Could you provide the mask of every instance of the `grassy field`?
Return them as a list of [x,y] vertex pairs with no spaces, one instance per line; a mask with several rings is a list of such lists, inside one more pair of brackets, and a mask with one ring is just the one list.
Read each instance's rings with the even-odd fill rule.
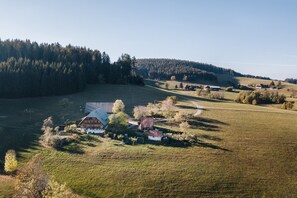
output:
[[[147,197],[169,196],[192,197],[198,196],[211,197],[248,197],[252,196],[259,197],[263,196],[270,197],[297,197],[297,191],[296,187],[297,181],[297,136],[294,122],[297,118],[297,114],[293,115],[285,114],[265,113],[226,111],[210,110],[205,112],[198,120],[200,124],[190,131],[201,137],[201,146],[185,148],[168,147],[147,144],[132,146],[124,145],[118,141],[102,139],[88,141],[81,143],[85,154],[74,154],[67,152],[59,152],[51,150],[43,150],[41,154],[44,158],[47,170],[61,182],[65,182],[77,193],[90,197],[136,197],[140,196]],[[178,130],[174,126],[171,130]]]
[[[10,124],[6,122],[13,116],[21,112],[30,104],[30,108],[35,109],[30,118],[27,114],[16,120],[15,126],[22,126],[31,120],[37,131],[41,124],[41,120],[49,115],[54,115],[55,121],[61,121],[67,119],[77,119],[81,117],[80,106],[87,101],[108,101],[122,98],[127,105],[127,109],[130,113],[133,106],[162,99],[171,94],[183,95],[203,106],[214,108],[204,110],[202,114],[198,117],[190,132],[197,135],[200,139],[200,145],[185,148],[146,144],[130,146],[117,141],[104,138],[94,138],[82,140],[79,146],[84,151],[80,154],[37,148],[28,152],[19,152],[20,161],[26,161],[31,153],[40,153],[44,160],[46,170],[56,178],[61,183],[65,182],[76,193],[89,197],[297,197],[297,129],[296,125],[297,113],[273,108],[238,104],[228,101],[218,101],[195,97],[191,93],[177,91],[173,92],[163,91],[148,87],[142,87],[110,85],[106,86],[91,86],[84,92],[67,96],[37,99],[15,100],[0,100],[1,108],[6,108],[4,116],[9,116],[1,119],[1,123]],[[184,99],[177,104],[181,111],[195,112],[192,103]],[[12,182],[4,185],[0,177],[0,192],[11,193]],[[59,101],[66,97],[73,103],[64,108],[59,105]],[[159,124],[160,127],[165,127],[175,131],[179,130],[177,125]],[[2,133],[16,142],[17,138],[10,134]],[[31,129],[25,132],[34,134]],[[1,138],[1,145],[6,142]],[[255,112],[259,110],[263,112]]]
[[14,179],[10,177],[6,176],[1,176],[0,174],[0,196],[1,198],[6,197],[11,197],[13,193],[13,191]]
[[[17,99],[12,100],[4,99],[0,99],[0,107],[1,111],[0,116],[0,160],[2,160],[5,152],[9,149],[15,149],[20,151],[24,148],[27,148],[34,145],[37,137],[40,132],[40,128],[43,120],[49,116],[53,116],[54,120],[56,124],[63,124],[64,121],[69,120],[78,120],[84,116],[83,110],[86,102],[95,101],[107,102],[114,101],[119,98],[123,100],[126,106],[126,110],[130,115],[134,106],[134,105],[145,104],[149,102],[153,102],[156,100],[161,100],[165,98],[167,94],[156,90],[152,90],[146,87],[133,86],[127,85],[93,85],[95,86],[90,86],[83,92],[70,95],[53,97],[52,97]],[[61,102],[64,98],[68,98],[68,103],[65,107]]]
[[[282,87],[278,92],[287,96],[288,98],[288,100],[297,101],[297,98],[290,99],[289,96],[290,96],[292,92],[289,90],[297,90],[297,84],[288,83],[286,82],[282,82]],[[271,80],[266,80],[250,78],[238,77],[237,80],[238,80],[240,84],[244,85],[255,84],[264,84],[269,85],[271,82]],[[274,81],[275,83],[278,81]]]

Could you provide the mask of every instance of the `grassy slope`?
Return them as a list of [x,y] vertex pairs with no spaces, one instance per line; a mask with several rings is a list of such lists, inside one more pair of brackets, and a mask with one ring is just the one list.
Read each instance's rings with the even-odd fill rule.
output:
[[[203,112],[198,121],[198,125],[190,132],[198,134],[201,138],[201,146],[186,148],[179,148],[150,145],[127,146],[115,141],[108,141],[104,139],[97,141],[84,141],[81,145],[86,153],[76,154],[42,149],[35,152],[41,152],[45,160],[46,170],[55,175],[58,181],[65,182],[76,192],[91,197],[117,197],[142,195],[143,197],[166,196],[180,196],[180,197],[201,195],[207,197],[257,196],[296,197],[297,173],[297,138],[296,127],[294,123],[297,118],[297,114],[281,110],[275,110],[277,113],[249,112],[210,109]],[[89,88],[86,92],[67,96],[73,103],[64,109],[55,104],[63,97],[43,98],[35,101],[34,106],[41,107],[39,111],[54,115],[58,121],[67,112],[67,118],[76,119],[80,117],[79,106],[86,101],[94,100],[105,101],[113,100],[122,97],[131,111],[132,106],[163,98],[170,93],[163,93],[155,89],[124,86],[95,86]],[[220,102],[198,99],[198,103],[206,106],[226,108],[263,109],[271,110],[271,108],[236,104],[228,101]],[[10,111],[6,109],[7,115],[12,116],[14,111],[24,108],[23,101],[13,102],[15,107],[10,106]],[[191,103],[184,101],[181,105],[189,111],[195,111],[191,107]],[[34,120],[39,120],[43,117],[35,113]],[[2,107],[6,107],[5,103],[1,102]],[[26,158],[26,154],[20,154]],[[7,103],[12,101],[3,101]]]
[[[62,182],[66,182],[78,193],[93,197],[102,197],[141,196],[147,197],[166,196],[193,196],[200,195],[213,197],[230,196],[261,196],[292,197],[297,196],[296,184],[297,180],[297,162],[296,147],[297,137],[294,122],[297,118],[297,114],[293,115],[268,113],[242,112],[211,110],[204,112],[198,127],[191,131],[201,136],[201,141],[210,144],[187,148],[178,148],[150,145],[127,146],[115,141],[109,141],[93,142],[96,146],[85,146],[86,153],[82,155],[52,151],[43,151],[47,170],[53,174]],[[231,150],[227,151],[220,148]]]
[[12,197],[13,187],[14,183],[14,179],[10,177],[5,176],[1,176],[0,174],[0,197],[2,198],[6,197],[4,198]]
[[[7,149],[11,148],[20,150],[27,147],[29,143],[33,143],[36,138],[35,134],[39,133],[42,120],[49,116],[53,116],[56,123],[62,123],[66,120],[77,120],[85,115],[79,109],[83,109],[86,101],[96,101],[107,102],[114,101],[120,97],[126,105],[127,112],[131,113],[134,104],[145,104],[150,101],[165,99],[166,94],[159,91],[153,91],[146,87],[131,86],[125,85],[96,85],[90,86],[83,92],[70,95],[54,97],[33,98],[10,100],[4,99],[0,99],[0,107],[1,111],[0,116],[0,160],[2,160],[4,153]],[[70,104],[64,108],[59,102],[64,98],[69,98]],[[26,109],[31,109],[33,113],[26,113]]]

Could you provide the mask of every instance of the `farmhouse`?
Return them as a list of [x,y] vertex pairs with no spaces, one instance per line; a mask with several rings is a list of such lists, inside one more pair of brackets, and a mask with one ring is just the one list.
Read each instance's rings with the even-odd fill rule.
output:
[[205,87],[204,85],[204,90],[208,90],[207,89],[211,91],[220,91],[221,89],[221,87],[219,86],[214,86],[206,85]]
[[108,114],[112,114],[112,108],[114,103],[108,102],[87,102],[85,106],[85,114],[88,114],[93,111],[97,109],[101,109],[102,110]]
[[139,122],[139,127],[138,125],[139,130],[142,130],[153,129],[154,124],[154,120],[153,117],[143,117],[145,118],[141,118]]
[[103,133],[105,129],[108,124],[108,114],[104,111],[103,110],[98,108],[98,109],[95,110],[91,112],[86,116],[85,116],[79,124],[79,125],[82,129],[86,130],[87,133]]
[[162,139],[164,136],[162,132],[157,130],[151,130],[146,134],[148,135],[148,139],[150,140],[157,141],[162,141]]

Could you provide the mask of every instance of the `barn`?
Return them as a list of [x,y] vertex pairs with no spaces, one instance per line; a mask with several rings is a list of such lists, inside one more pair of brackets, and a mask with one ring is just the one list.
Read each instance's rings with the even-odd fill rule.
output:
[[88,114],[93,111],[97,109],[101,109],[102,110],[108,114],[112,114],[112,108],[114,103],[110,102],[87,102],[85,105],[85,114]]
[[82,129],[86,130],[87,133],[94,133],[99,134],[104,132],[108,124],[108,114],[104,111],[101,109],[95,109],[82,119],[79,125]]

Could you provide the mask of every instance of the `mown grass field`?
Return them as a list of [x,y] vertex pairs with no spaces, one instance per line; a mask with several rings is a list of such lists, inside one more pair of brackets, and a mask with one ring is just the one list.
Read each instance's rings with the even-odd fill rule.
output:
[[[31,118],[39,128],[42,119],[53,114],[56,120],[71,119],[78,119],[81,115],[79,108],[86,100],[107,101],[122,98],[126,103],[129,113],[134,105],[143,104],[164,98],[168,95],[177,94],[189,94],[186,96],[204,107],[213,107],[213,109],[205,109],[190,132],[198,135],[201,141],[200,145],[185,148],[146,144],[141,144],[133,146],[125,145],[118,141],[99,138],[81,141],[80,146],[85,153],[79,154],[51,150],[40,148],[26,152],[19,152],[21,161],[26,161],[31,152],[40,153],[44,160],[46,170],[56,178],[61,183],[65,182],[76,193],[89,197],[297,197],[297,129],[296,125],[297,113],[268,107],[237,104],[227,100],[222,102],[198,98],[185,92],[167,92],[148,87],[116,86],[97,86],[91,87],[84,92],[68,96],[39,99],[34,103],[37,112],[46,113],[43,117],[36,112]],[[195,112],[192,103],[183,99],[178,105],[181,111]],[[64,97],[68,98],[73,103],[64,108],[57,104]],[[178,125],[159,124],[159,126],[178,131]],[[0,181],[0,190],[5,189],[6,193],[11,192],[11,184],[4,186]],[[10,106],[11,110],[6,110],[8,116],[14,115],[14,107]],[[9,100],[4,100],[6,106],[1,99],[1,108],[8,106]],[[20,104],[17,109],[25,109]],[[249,110],[260,110],[264,112],[255,112]],[[19,121],[16,125],[23,123]],[[30,119],[24,117],[23,120]]]

